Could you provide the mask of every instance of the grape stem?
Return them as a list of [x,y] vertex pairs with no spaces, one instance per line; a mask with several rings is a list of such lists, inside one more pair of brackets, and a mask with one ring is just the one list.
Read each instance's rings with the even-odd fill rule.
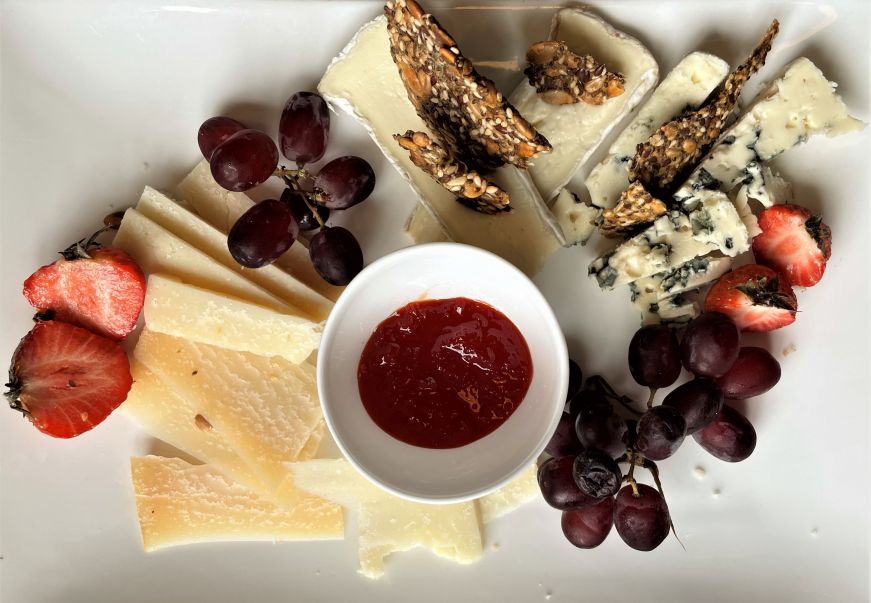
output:
[[631,405],[635,402],[626,396],[619,395],[607,381],[601,375],[593,375],[587,379],[587,384],[591,385],[603,394],[608,398],[618,403],[637,417],[642,416],[642,412],[636,409]]
[[652,408],[654,400],[655,400],[655,396],[658,390],[655,388],[651,387],[650,389],[649,387],[650,392],[649,397],[647,401],[647,407],[648,409]]
[[[664,499],[666,498],[662,487],[658,467],[654,462],[648,459],[643,459],[643,467],[649,470],[652,475],[655,483],[660,494]],[[683,549],[686,551],[686,549],[676,532],[674,524],[671,518],[671,514],[669,512],[669,523],[673,534]]]
[[275,170],[273,175],[284,179],[291,178],[295,180],[306,179],[310,178],[310,173],[303,167],[298,164],[298,169],[289,169],[282,167],[280,167]]
[[[313,204],[312,199],[316,202],[321,198],[317,193],[312,193],[302,190],[299,181],[296,177],[289,175],[283,175],[282,178],[287,185],[295,191],[299,193],[307,207],[318,222],[321,228],[326,228],[326,224]],[[307,173],[302,167],[298,170],[286,170],[283,168],[276,170],[276,174],[281,171],[286,172],[298,172]]]
[[628,458],[630,463],[630,467],[626,478],[632,489],[634,498],[640,498],[640,493],[636,481],[634,478],[634,469],[636,465],[635,454],[633,449],[629,448],[627,451]]

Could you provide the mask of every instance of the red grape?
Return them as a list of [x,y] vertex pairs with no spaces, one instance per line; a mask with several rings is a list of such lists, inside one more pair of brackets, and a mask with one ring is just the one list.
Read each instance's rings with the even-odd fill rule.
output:
[[583,375],[580,366],[573,360],[569,358],[569,372],[568,387],[566,401],[568,402],[580,392],[583,382]]
[[589,449],[584,451],[575,458],[573,469],[575,481],[581,491],[591,497],[598,499],[615,496],[622,482],[622,473],[616,461],[606,452],[596,449]]
[[649,325],[638,330],[633,337],[629,345],[628,358],[629,370],[636,382],[646,387],[657,388],[666,387],[674,383],[680,374],[681,368],[680,348],[677,339],[673,330],[665,325]]
[[332,209],[347,209],[365,200],[373,191],[375,184],[375,175],[370,165],[364,159],[354,156],[344,156],[331,161],[323,167],[314,179],[314,188],[323,195],[321,204]]
[[618,533],[627,545],[634,549],[642,551],[649,551],[654,549],[662,543],[667,536],[670,528],[670,516],[666,502],[659,492],[646,484],[637,484],[639,496],[635,497],[631,485],[624,486],[616,496],[614,511],[614,524]]
[[552,507],[563,510],[565,509],[589,506],[596,503],[597,499],[589,496],[579,489],[573,477],[574,456],[556,457],[549,459],[540,465],[538,472],[538,483],[544,499]]
[[241,215],[228,234],[228,247],[231,254],[238,263],[249,268],[257,268],[273,262],[292,245],[298,234],[298,228],[295,219],[286,204],[274,199],[268,199],[254,205]]
[[686,421],[677,409],[667,406],[657,406],[648,410],[640,419],[637,426],[636,449],[647,458],[656,461],[665,459],[673,455],[681,445],[686,435]]
[[351,232],[344,228],[335,226],[322,229],[312,237],[309,246],[309,252],[314,268],[322,278],[331,284],[339,286],[346,285],[362,270],[364,261],[362,251],[358,242]]
[[320,160],[323,156],[327,146],[330,124],[329,110],[326,103],[322,97],[315,93],[303,91],[295,93],[288,99],[282,112],[279,127],[279,139],[282,153],[288,160],[301,163],[310,163]]
[[278,151],[272,139],[264,133],[256,130],[246,129],[237,132],[226,139],[213,150],[210,160],[211,173],[215,180],[225,189],[236,192],[246,191],[266,181],[274,172],[278,163]]
[[704,313],[690,322],[684,333],[681,347],[683,365],[697,376],[717,378],[725,374],[736,360],[740,347],[740,334],[736,325],[725,314],[715,313]]
[[561,525],[563,533],[569,541],[578,548],[589,549],[594,548],[602,543],[610,532],[613,525],[613,511],[615,504],[614,498],[609,496],[589,507],[565,510],[562,512]]
[[582,451],[583,447],[579,442],[575,428],[575,423],[573,417],[567,413],[563,413],[555,431],[550,440],[545,448],[545,452],[552,456],[557,457],[576,455]]
[[740,349],[737,359],[727,373],[717,380],[726,397],[732,399],[745,399],[760,395],[768,391],[777,384],[781,376],[781,369],[777,360],[764,348],[747,346]]
[[581,410],[586,407],[598,406],[610,409],[611,407],[610,403],[604,395],[604,394],[596,390],[587,389],[581,391],[572,398],[569,405],[569,412],[573,417],[577,417]]
[[200,127],[198,133],[198,144],[201,151],[206,160],[210,160],[212,154],[215,148],[230,136],[241,130],[246,129],[243,124],[229,117],[218,116],[207,119]]
[[581,408],[576,420],[576,429],[580,443],[586,448],[599,448],[614,457],[622,455],[626,449],[627,426],[624,420],[614,412],[610,405],[606,406],[590,404]]
[[[303,193],[294,190],[290,188],[286,188],[282,193],[280,200],[288,205],[296,220],[300,231],[309,231],[319,229],[321,225],[304,200]],[[322,221],[326,223],[330,214],[330,210],[324,206],[315,205],[316,210]]]
[[686,422],[687,434],[694,433],[712,421],[722,407],[724,398],[723,392],[716,382],[705,378],[696,378],[676,388],[668,394],[662,402],[663,406],[673,407],[680,412]]
[[755,448],[757,439],[756,432],[749,420],[738,411],[725,404],[718,415],[704,428],[693,434],[693,438],[708,452],[717,458],[729,462],[739,462],[750,456]]

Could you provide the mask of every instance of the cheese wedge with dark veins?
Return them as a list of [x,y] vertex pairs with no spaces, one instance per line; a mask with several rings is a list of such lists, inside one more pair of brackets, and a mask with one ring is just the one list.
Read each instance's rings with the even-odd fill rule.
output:
[[409,130],[430,133],[410,102],[396,66],[391,58],[385,18],[379,17],[361,28],[339,56],[332,61],[318,86],[318,91],[334,109],[345,111],[357,119],[435,217],[450,240],[481,247],[503,257],[528,274],[534,274],[562,242],[555,222],[526,174],[509,165],[487,176],[509,194],[512,211],[495,216],[481,214],[459,204],[454,196],[412,163],[407,152],[393,139],[393,135]]
[[135,209],[175,235],[196,247],[230,269],[277,296],[298,310],[296,314],[317,321],[325,320],[333,306],[332,302],[285,272],[272,265],[268,265],[257,269],[251,269],[241,266],[231,255],[228,248],[226,235],[195,214],[181,206],[165,195],[150,187],[145,188]]
[[180,459],[147,456],[131,458],[131,470],[137,510],[144,550],[152,551],[173,546],[209,542],[246,541],[292,541],[341,540],[344,534],[343,507],[318,497],[301,493],[296,504],[290,507],[277,506],[241,485],[234,482],[209,465],[193,465]]
[[663,124],[675,118],[687,108],[698,108],[729,73],[730,66],[719,57],[701,52],[693,52],[682,59],[659,84],[650,96],[641,106],[635,116],[610,147],[607,156],[595,166],[585,180],[591,202],[598,207],[611,208],[615,206],[621,194],[629,184],[629,163],[636,151],[636,146],[646,141]]
[[553,151],[536,157],[529,172],[542,197],[549,203],[564,188],[615,126],[639,104],[658,80],[658,65],[649,51],[636,39],[616,29],[598,17],[582,9],[568,8],[557,11],[549,38],[565,42],[571,50],[580,55],[590,54],[606,66],[609,71],[618,72],[625,77],[624,93],[599,105],[580,103],[568,105],[551,105],[541,100],[533,87],[525,79],[512,93],[509,100],[528,121],[547,138],[553,147]]
[[[242,214],[250,208],[254,203],[250,197],[243,193],[229,191],[220,186],[213,178],[207,161],[203,160],[175,187],[178,201],[225,235]],[[300,238],[273,264],[329,300],[335,301],[344,289],[328,283],[314,270],[304,238]]]

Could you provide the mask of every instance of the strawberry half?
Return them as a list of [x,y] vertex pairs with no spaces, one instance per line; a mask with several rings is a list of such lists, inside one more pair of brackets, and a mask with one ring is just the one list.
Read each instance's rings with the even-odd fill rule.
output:
[[13,356],[6,395],[12,408],[23,412],[39,431],[58,438],[71,438],[91,429],[100,423],[125,400],[132,384],[128,356],[118,343],[75,326],[55,321],[38,322],[21,341]]
[[48,318],[84,327],[98,334],[117,340],[123,339],[133,330],[144,303],[145,289],[145,276],[137,264],[122,250],[115,248],[104,248],[93,243],[94,236],[86,243],[79,242],[61,253],[62,259],[36,270],[24,283],[23,293],[29,303]]
[[822,220],[820,216],[816,216],[807,209],[797,205],[787,204],[771,206],[759,214],[758,223],[762,232],[753,239],[752,247],[756,261],[775,270],[788,279],[791,284],[799,286],[814,286],[822,277],[831,254],[831,230]]
[[719,312],[728,315],[742,331],[756,331],[763,332],[778,329],[794,322],[797,310],[797,299],[789,283],[770,268],[756,264],[750,264],[736,269],[722,276],[710,289],[705,300],[705,312]]

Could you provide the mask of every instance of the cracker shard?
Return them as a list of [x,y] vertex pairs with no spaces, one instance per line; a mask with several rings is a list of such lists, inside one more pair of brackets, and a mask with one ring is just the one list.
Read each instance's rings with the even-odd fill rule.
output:
[[724,127],[727,118],[736,105],[741,92],[748,79],[763,65],[779,28],[779,22],[775,19],[749,58],[728,76],[721,91],[697,110],[686,112],[674,120],[663,125],[644,143],[639,144],[630,165],[630,181],[639,181],[651,190],[667,190],[677,177],[682,175],[697,162],[716,140]]
[[555,105],[573,104],[579,101],[598,106],[611,98],[621,95],[624,91],[625,79],[621,74],[608,71],[605,66],[590,55],[581,56],[571,51],[565,43],[553,40],[534,43],[527,52],[528,65],[524,73],[543,101]]
[[422,132],[409,131],[402,135],[397,134],[393,137],[401,147],[407,150],[413,163],[429,175],[446,189],[457,196],[460,202],[484,213],[496,213],[509,210],[510,197],[507,193],[461,161],[454,159],[446,148]]
[[490,80],[477,73],[470,61],[462,55],[454,40],[440,25],[437,20],[413,0],[388,0],[385,6],[392,57],[397,66],[410,100],[429,129],[450,151],[455,158],[478,169],[492,169],[507,163],[526,169],[529,160],[542,152],[549,152],[552,146],[507,101]]
[[621,195],[616,206],[612,209],[608,209],[603,212],[602,219],[599,229],[604,236],[611,237],[619,237],[630,233],[638,227],[654,221],[658,217],[667,213],[667,207],[664,202],[652,196],[641,183],[635,182],[630,185]]

